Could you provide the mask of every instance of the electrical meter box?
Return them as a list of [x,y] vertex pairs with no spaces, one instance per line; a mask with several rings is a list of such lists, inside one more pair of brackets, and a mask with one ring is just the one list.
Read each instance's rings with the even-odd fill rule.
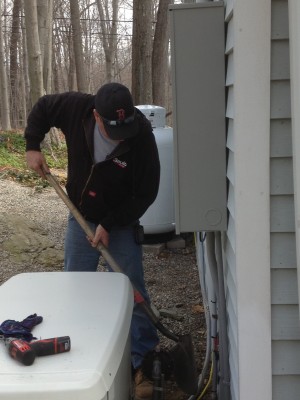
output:
[[173,110],[174,146],[174,187],[176,232],[213,231],[225,231],[227,226],[226,190],[225,101],[225,85],[224,8],[223,2],[205,2],[200,3],[169,5],[169,12],[171,31],[171,54]]

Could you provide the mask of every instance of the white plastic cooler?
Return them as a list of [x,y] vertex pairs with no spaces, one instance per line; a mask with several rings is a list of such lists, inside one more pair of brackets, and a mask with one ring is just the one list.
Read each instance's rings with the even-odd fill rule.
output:
[[105,400],[127,400],[131,398],[131,371],[129,334],[133,304],[133,296],[131,284],[124,274],[104,272],[45,272],[41,273],[27,273],[14,276],[0,287],[0,323],[7,319],[21,320],[34,313],[43,317],[43,322],[33,328],[32,334],[39,339],[63,336],[71,336],[71,352],[36,358],[32,366],[25,366],[10,357],[4,344],[0,343],[0,400]]

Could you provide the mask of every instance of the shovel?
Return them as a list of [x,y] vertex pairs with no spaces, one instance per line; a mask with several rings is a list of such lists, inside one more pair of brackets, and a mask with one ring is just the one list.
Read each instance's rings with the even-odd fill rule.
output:
[[[146,301],[138,290],[134,286],[131,281],[134,294],[134,301],[141,307],[158,330],[166,337],[177,343],[171,350],[170,353],[174,366],[174,376],[177,384],[183,391],[191,395],[196,393],[198,388],[193,346],[190,334],[176,335],[161,323],[149,304]],[[87,223],[86,221],[79,211],[71,201],[54,176],[50,173],[45,173],[46,178],[52,187],[54,188],[58,195],[63,201],[86,234],[90,238],[94,238],[94,233]],[[110,266],[114,272],[124,273],[122,269],[114,259],[105,246],[101,243],[98,243],[97,250],[101,253],[103,257]]]

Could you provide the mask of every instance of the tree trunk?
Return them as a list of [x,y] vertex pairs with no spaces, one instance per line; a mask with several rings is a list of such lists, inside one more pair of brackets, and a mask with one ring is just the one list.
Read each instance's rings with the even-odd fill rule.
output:
[[18,55],[18,47],[20,40],[20,12],[22,7],[21,0],[14,0],[13,8],[12,13],[12,24],[10,42],[10,74],[11,96],[10,102],[11,116],[12,126],[16,128],[19,126],[20,95],[20,88],[19,84]]
[[160,0],[159,3],[157,15],[157,19],[153,43],[152,64],[152,80],[153,100],[153,104],[167,108],[167,88],[169,79],[168,78],[168,48],[169,44],[168,9],[168,5],[173,2],[170,0]]
[[133,26],[132,49],[132,93],[135,104],[152,104],[152,86],[151,81],[152,73],[151,69],[152,41],[152,27],[153,5],[151,0],[133,0]]
[[10,117],[9,98],[8,94],[7,75],[5,66],[4,53],[3,35],[2,22],[2,0],[0,0],[0,68],[1,90],[1,100],[0,104],[2,128],[4,130],[11,130]]
[[[26,0],[24,3],[25,18],[26,32],[27,46],[29,65],[29,73],[31,93],[31,100],[33,106],[44,93],[43,80],[43,62],[39,36],[37,1],[35,0]],[[45,137],[42,143],[42,147],[47,147],[51,151],[53,158],[55,158],[51,145],[51,138],[48,132]],[[40,21],[42,25],[46,24],[45,19],[41,17]],[[43,28],[41,32],[43,38],[44,34],[42,33]],[[44,9],[46,6],[44,3]],[[39,14],[43,16],[43,13]],[[46,42],[42,39],[44,43]]]
[[87,84],[85,74],[84,61],[82,43],[82,38],[80,22],[80,15],[78,1],[70,0],[70,6],[71,20],[73,35],[73,42],[75,61],[76,69],[77,83],[78,91],[87,92]]
[[24,18],[21,18],[21,24],[22,46],[22,51],[20,51],[21,69],[21,79],[23,98],[23,111],[22,116],[23,126],[25,126],[25,122],[27,119],[27,115],[30,108],[30,84],[29,75],[28,58],[27,51],[26,34],[25,23]]
[[[109,15],[107,0],[105,0],[104,7],[101,0],[97,0],[97,5],[100,17],[100,26],[102,38],[102,42],[105,55],[106,67],[106,82],[110,82],[113,81],[116,75],[115,68],[115,62],[117,46],[117,23],[119,4],[119,0],[112,0],[111,3],[111,12],[112,16]],[[111,19],[111,25],[109,22]]]
[[74,91],[77,90],[76,70],[76,65],[74,53],[74,48],[72,45],[72,38],[70,34],[69,39],[69,47],[68,45],[69,52],[68,56],[69,58],[69,62],[68,81],[68,86],[70,91]]
[[39,38],[38,26],[37,7],[37,0],[25,0],[24,3],[25,18],[26,34],[27,43],[28,59],[29,73],[30,85],[30,90],[31,106],[44,94],[43,83],[43,72],[41,51],[40,47]]
[[53,31],[52,27],[53,17],[53,0],[39,0],[37,4],[39,35],[43,66],[43,85],[45,89],[46,93],[51,93],[52,67],[52,39]]
[[[53,80],[54,92],[58,93],[63,91],[70,90],[67,82],[68,76],[64,75],[63,71],[68,71],[68,65],[67,67],[69,57],[68,54],[68,50],[65,50],[65,48],[69,48],[69,46],[73,47],[72,46],[70,38],[70,34],[67,34],[66,39],[62,37],[61,28],[61,18],[60,13],[55,20],[55,30],[56,34],[55,37],[55,41],[53,41],[53,65]],[[66,30],[67,28],[63,29]]]

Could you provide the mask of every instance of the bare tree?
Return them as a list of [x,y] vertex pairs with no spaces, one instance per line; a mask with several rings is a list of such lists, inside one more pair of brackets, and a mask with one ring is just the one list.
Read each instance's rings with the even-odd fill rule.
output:
[[53,17],[53,0],[39,0],[37,3],[38,25],[40,46],[43,65],[43,85],[46,93],[51,93],[52,67],[52,39],[53,31],[52,27]]
[[[2,16],[3,25],[1,32],[3,36],[3,58],[6,68],[2,69],[1,81],[2,93],[1,109],[5,104],[5,91],[3,86],[7,80],[11,122],[15,128],[26,121],[26,112],[40,96],[46,93],[74,90],[93,92],[105,81],[119,80],[132,88],[135,104],[155,104],[167,106],[165,98],[166,91],[168,55],[167,5],[174,0],[72,0],[1,0],[6,12]],[[25,19],[21,7],[24,3]],[[154,13],[158,8],[157,17]]]
[[[116,74],[115,69],[115,62],[117,46],[117,19],[118,15],[119,1],[115,0],[109,1],[97,0],[97,5],[100,17],[100,26],[102,38],[102,42],[104,50],[105,55],[106,67],[106,81],[110,82],[114,79]],[[111,18],[109,11],[109,3],[111,3]]]
[[30,87],[31,101],[32,105],[44,94],[43,81],[43,73],[42,58],[39,39],[38,23],[37,8],[37,0],[24,0],[25,21],[26,33],[26,37],[28,56]]
[[[29,73],[32,105],[44,94],[43,79],[43,71],[42,54],[40,44],[38,24],[38,19],[37,0],[26,0],[24,3],[25,19],[26,33],[29,67]],[[46,134],[42,144],[45,147],[49,148],[54,159],[55,157],[51,144],[51,136],[58,137],[56,130],[51,130],[51,134]],[[40,14],[41,25],[47,26],[47,18],[44,18],[44,14],[42,11]],[[43,4],[44,9],[49,6],[47,0],[42,0],[46,3]],[[46,42],[42,39],[44,43]]]
[[[77,90],[76,74],[74,60],[74,54],[71,33],[72,30],[69,23],[66,23],[66,19],[69,15],[68,3],[56,1],[54,9],[54,24],[53,47],[53,61],[52,65],[53,73],[53,83],[55,92],[60,92],[70,90]],[[71,60],[74,65],[74,74],[72,74],[70,66]],[[70,75],[72,75],[72,84],[70,84]]]
[[7,75],[5,66],[4,47],[3,35],[2,22],[2,0],[0,0],[0,67],[1,89],[1,113],[2,129],[7,130],[11,130],[10,117],[9,98],[8,94]]
[[21,35],[20,34],[20,14],[22,7],[21,0],[14,0],[12,14],[12,21],[10,41],[10,82],[11,96],[10,100],[11,116],[12,126],[17,127],[19,123],[20,98],[19,85],[19,78],[18,80],[20,74],[18,62],[18,49]]
[[157,13],[157,18],[154,37],[153,43],[152,62],[152,80],[153,102],[156,105],[167,107],[167,88],[169,80],[168,73],[168,54],[169,40],[168,17],[168,5],[174,2],[171,0],[160,0]]
[[80,12],[78,2],[73,0],[70,0],[70,6],[71,20],[73,35],[73,41],[74,51],[76,70],[77,82],[78,90],[82,92],[87,92],[87,82],[85,74],[84,63],[83,51],[82,42],[82,36],[80,22]]
[[76,65],[74,53],[74,48],[72,44],[72,38],[70,34],[69,40],[70,39],[68,48],[69,54],[68,52],[69,58],[69,65],[68,82],[69,90],[76,90],[78,86],[77,84],[76,69]]
[[21,120],[24,126],[27,118],[27,114],[30,108],[31,103],[30,96],[30,83],[27,51],[26,30],[25,26],[25,22],[24,18],[21,18],[21,37],[22,43],[19,50],[20,68],[21,91],[22,97],[22,113]]
[[152,104],[152,86],[151,79],[152,73],[151,69],[152,59],[152,28],[153,6],[153,0],[133,0],[133,26],[132,49],[132,93],[135,104]]

